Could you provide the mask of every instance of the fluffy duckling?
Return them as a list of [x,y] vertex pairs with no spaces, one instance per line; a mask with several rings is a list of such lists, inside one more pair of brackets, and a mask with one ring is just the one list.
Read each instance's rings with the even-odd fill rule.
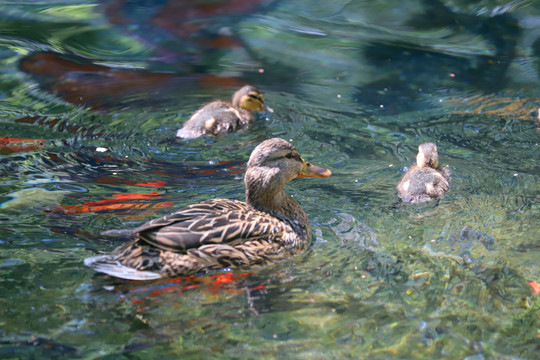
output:
[[256,265],[262,265],[298,253],[311,242],[311,229],[306,215],[298,202],[284,192],[285,184],[297,177],[327,177],[331,175],[331,171],[304,161],[292,144],[278,137],[263,142],[254,149],[247,164],[245,179],[246,202],[226,199],[213,199],[186,206],[169,215],[148,222],[133,230],[112,230],[103,234],[129,236],[135,238],[108,254],[85,259],[84,264],[98,271],[120,278],[136,280],[147,280],[198,273],[202,271],[227,268],[246,268]]
[[182,129],[178,130],[176,136],[185,139],[193,139],[205,134],[208,135],[217,135],[223,132],[230,132],[235,131],[254,121],[255,116],[252,111],[261,111],[265,109],[263,94],[257,88],[247,85],[237,91],[234,95],[231,103],[218,100],[205,105],[195,112],[185,124]]
[[419,203],[429,201],[435,199],[443,198],[445,193],[449,190],[450,172],[448,167],[438,167],[438,157],[437,146],[433,143],[423,143],[418,147],[419,151],[417,157],[417,164],[412,166],[409,170],[403,177],[397,186],[398,195],[404,202]]

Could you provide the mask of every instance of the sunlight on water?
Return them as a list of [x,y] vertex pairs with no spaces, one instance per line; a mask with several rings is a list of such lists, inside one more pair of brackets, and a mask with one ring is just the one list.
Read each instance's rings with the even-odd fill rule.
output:
[[[259,358],[464,358],[536,358],[539,351],[538,333],[540,301],[533,290],[539,281],[539,134],[540,12],[532,1],[463,1],[443,0],[302,2],[261,0],[207,3],[163,1],[73,1],[10,3],[0,5],[0,286],[0,358],[116,358],[120,357]],[[99,274],[84,266],[83,259],[111,251],[122,241],[99,235],[104,230],[134,227],[188,204],[212,198],[244,199],[243,176],[247,159],[257,144],[272,136],[290,140],[306,160],[331,169],[333,176],[327,179],[296,179],[285,188],[307,212],[314,234],[314,244],[303,253],[268,266],[247,271],[224,271],[150,282],[123,281]],[[229,101],[235,90],[246,83],[258,86],[273,113],[262,113],[249,129],[216,137],[180,140],[174,134],[202,104],[218,98]],[[415,160],[420,142],[437,142],[440,162],[452,171],[451,189],[443,199],[425,204],[402,204],[397,196],[396,184]]]

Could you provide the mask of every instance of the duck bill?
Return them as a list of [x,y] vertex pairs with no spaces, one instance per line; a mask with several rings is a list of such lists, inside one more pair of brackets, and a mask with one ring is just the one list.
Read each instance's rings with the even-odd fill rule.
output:
[[304,162],[304,166],[302,170],[298,175],[298,177],[318,177],[322,178],[331,176],[331,171],[325,168],[315,165],[312,164],[308,162]]

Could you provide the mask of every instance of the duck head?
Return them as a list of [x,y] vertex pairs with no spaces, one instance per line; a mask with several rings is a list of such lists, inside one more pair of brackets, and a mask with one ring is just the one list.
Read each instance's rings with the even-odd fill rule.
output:
[[265,141],[258,145],[253,151],[248,162],[245,176],[246,192],[246,201],[258,208],[274,208],[279,207],[279,203],[284,200],[284,196],[288,197],[283,190],[286,183],[297,177],[329,177],[332,173],[326,169],[308,162],[303,159],[293,145],[283,139],[277,138],[273,138]]
[[237,91],[234,95],[232,101],[233,106],[243,108],[252,111],[261,111],[265,110],[264,97],[262,93],[256,88],[254,86],[246,85]]
[[418,148],[419,151],[417,157],[417,166],[421,168],[426,167],[437,168],[438,164],[438,157],[437,146],[433,143],[421,143]]

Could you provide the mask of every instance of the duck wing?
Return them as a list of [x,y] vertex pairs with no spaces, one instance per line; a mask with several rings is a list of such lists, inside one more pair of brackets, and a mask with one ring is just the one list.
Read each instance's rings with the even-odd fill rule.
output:
[[159,249],[184,253],[189,249],[196,248],[210,244],[222,244],[233,245],[256,239],[265,238],[270,240],[280,238],[284,232],[288,231],[287,225],[269,214],[252,209],[246,203],[234,200],[222,199],[215,199],[183,207],[175,212],[142,225],[135,230],[139,238]]

